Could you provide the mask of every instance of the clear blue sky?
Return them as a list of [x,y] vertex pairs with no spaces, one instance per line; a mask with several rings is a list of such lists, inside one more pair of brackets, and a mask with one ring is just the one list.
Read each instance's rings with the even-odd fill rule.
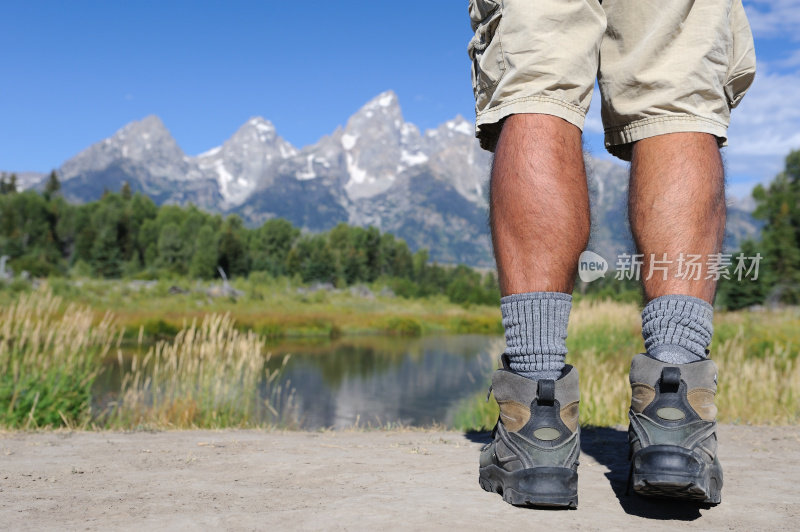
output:
[[[301,148],[340,125],[367,100],[387,89],[396,90],[406,119],[424,130],[460,114],[471,120],[474,116],[466,47],[470,34],[466,0],[345,1],[341,2],[241,1],[38,1],[0,2],[0,169],[48,171],[86,147],[110,135],[127,123],[153,113],[160,116],[187,154],[197,154],[221,143],[250,117],[260,115],[274,122],[280,135]],[[735,114],[727,157],[733,189],[739,192],[774,175],[788,149],[800,145],[800,0],[746,1],[757,40],[760,78]],[[587,127],[587,143],[594,155],[604,155],[599,128]],[[597,105],[589,113],[597,117]]]

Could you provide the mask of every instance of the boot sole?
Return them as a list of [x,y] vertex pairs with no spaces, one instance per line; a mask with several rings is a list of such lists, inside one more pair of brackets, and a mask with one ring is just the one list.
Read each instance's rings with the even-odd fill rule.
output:
[[631,475],[631,485],[637,494],[648,497],[678,499],[714,505],[721,503],[722,469],[718,461],[709,464],[696,457],[690,450],[681,447],[668,445],[654,445],[638,451],[633,457]]
[[555,467],[541,467],[509,472],[493,464],[479,469],[479,484],[485,491],[502,495],[504,501],[515,506],[553,507],[576,508],[578,503],[577,483],[578,477],[577,472],[569,468]]

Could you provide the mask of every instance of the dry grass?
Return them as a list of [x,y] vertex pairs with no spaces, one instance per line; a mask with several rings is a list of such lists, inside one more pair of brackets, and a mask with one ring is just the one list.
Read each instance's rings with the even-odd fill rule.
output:
[[84,427],[91,421],[91,386],[99,371],[103,359],[120,337],[119,331],[113,326],[112,316],[108,313],[96,324],[92,310],[85,306],[70,304],[62,311],[63,301],[48,291],[37,291],[20,297],[0,310],[0,426],[15,428],[53,427],[57,426]]
[[[715,319],[715,336],[711,347],[712,357],[719,369],[717,403],[719,410],[718,421],[728,423],[769,424],[795,424],[800,422],[800,316],[797,309],[785,309],[778,311],[743,311],[718,313]],[[628,375],[631,357],[644,349],[640,333],[640,313],[636,305],[608,302],[580,302],[572,310],[567,343],[570,350],[567,361],[579,369],[581,382],[581,423],[585,425],[605,426],[626,425],[630,398]],[[483,395],[467,400],[456,418],[456,425],[463,429],[491,429],[499,413],[493,399],[487,404]]]
[[282,367],[274,370],[264,369],[271,355],[265,352],[263,338],[252,332],[243,332],[236,329],[230,315],[210,314],[182,329],[172,341],[162,341],[153,346],[142,356],[133,356],[130,369],[123,377],[119,399],[108,420],[108,425],[124,427],[196,428],[246,427],[280,423],[286,410],[291,407],[292,396],[274,383],[289,357],[284,357]]

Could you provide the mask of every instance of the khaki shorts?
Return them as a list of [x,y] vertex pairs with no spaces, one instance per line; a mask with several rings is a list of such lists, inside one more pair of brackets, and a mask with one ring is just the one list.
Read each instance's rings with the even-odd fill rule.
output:
[[731,109],[737,105],[755,77],[755,57],[752,34],[740,0],[602,0],[534,0],[470,0],[469,12],[475,34],[468,47],[476,105],[476,134],[483,148],[494,151],[503,119],[512,114],[537,113],[557,116],[582,129],[591,98],[596,77],[600,88],[606,147],[611,154],[630,161],[631,143],[648,137],[675,132],[705,132],[717,136],[720,146],[725,145]]

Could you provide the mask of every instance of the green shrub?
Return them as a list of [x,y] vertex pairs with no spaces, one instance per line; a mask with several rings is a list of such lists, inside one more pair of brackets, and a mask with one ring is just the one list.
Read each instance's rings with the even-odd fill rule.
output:
[[386,334],[394,334],[406,336],[420,336],[422,333],[422,326],[420,322],[415,319],[408,317],[392,317],[387,320],[383,330]]
[[146,337],[158,340],[169,339],[174,337],[178,333],[180,329],[175,325],[167,322],[163,319],[152,319],[147,321],[143,324],[144,334]]

